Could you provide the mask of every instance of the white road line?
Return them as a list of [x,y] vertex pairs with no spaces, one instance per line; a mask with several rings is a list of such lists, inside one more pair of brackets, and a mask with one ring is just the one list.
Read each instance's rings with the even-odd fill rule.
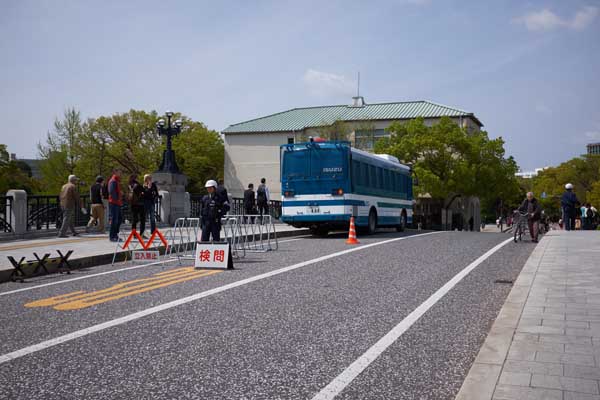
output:
[[317,394],[311,400],[328,400],[332,399],[340,393],[361,373],[387,349],[392,344],[402,335],[423,315],[451,290],[458,283],[473,270],[493,254],[507,244],[512,241],[512,237],[502,242],[485,253],[470,264],[461,271],[420,305],[355,361]]
[[0,356],[0,364],[7,362],[13,359],[19,358],[29,354],[97,332],[135,320],[197,300],[254,282],[310,265],[323,261],[361,250],[394,242],[413,238],[442,233],[444,232],[430,232],[428,233],[400,237],[355,247],[299,263],[235,282],[196,294],[153,307],[131,314],[83,329],[14,351]]
[[[106,275],[124,271],[128,271],[159,264],[164,263],[161,261],[157,262],[136,266],[118,269],[99,273],[82,276],[39,285],[18,289],[4,292],[0,292],[0,297],[7,295],[31,290],[66,283],[94,277]],[[278,242],[281,243],[290,242],[293,241],[300,240],[305,237],[309,237],[311,235],[305,235],[295,239],[283,240]],[[177,260],[166,260],[164,262],[165,264]]]

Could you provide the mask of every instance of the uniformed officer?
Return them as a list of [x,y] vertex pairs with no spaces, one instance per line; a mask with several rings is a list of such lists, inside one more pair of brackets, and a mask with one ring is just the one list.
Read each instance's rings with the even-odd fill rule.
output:
[[225,214],[227,212],[226,207],[221,196],[217,195],[216,190],[217,186],[217,182],[213,180],[208,180],[205,185],[209,193],[202,198],[202,209],[201,213],[202,219],[202,231],[201,240],[204,242],[210,241],[212,236],[212,241],[220,241],[221,219]]

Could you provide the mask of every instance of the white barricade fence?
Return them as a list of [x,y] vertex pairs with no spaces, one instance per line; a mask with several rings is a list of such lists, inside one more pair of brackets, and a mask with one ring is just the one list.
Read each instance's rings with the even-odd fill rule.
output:
[[271,216],[267,215],[262,216],[258,215],[230,215],[226,218],[234,218],[237,220],[240,239],[236,242],[236,246],[232,246],[234,250],[248,252],[261,252],[274,251],[278,249],[278,243],[275,225]]
[[241,227],[240,222],[240,218],[235,216],[230,216],[228,215],[221,219],[222,229],[224,238],[229,242],[232,255],[232,257],[237,258],[244,258],[246,254],[246,250],[243,244],[244,237],[242,235]]
[[[231,253],[233,258],[244,258],[247,252],[264,252],[278,250],[278,243],[275,225],[271,216],[249,215],[227,215],[221,219],[222,230],[221,239],[227,241],[230,245]],[[168,236],[168,247],[166,258],[177,261],[181,264],[182,260],[196,260],[197,246],[201,239],[201,218],[178,218]]]
[[168,236],[169,247],[166,256],[170,259],[176,259],[181,265],[181,260],[195,260],[197,240],[198,242],[201,231],[201,218],[178,218],[175,222],[173,227]]

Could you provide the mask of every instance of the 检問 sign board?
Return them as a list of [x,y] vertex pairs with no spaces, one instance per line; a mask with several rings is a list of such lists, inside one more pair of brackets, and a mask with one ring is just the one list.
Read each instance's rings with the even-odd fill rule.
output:
[[136,250],[132,251],[132,259],[134,262],[159,261],[160,254],[159,251],[155,250]]
[[208,243],[198,242],[196,251],[194,268],[226,269],[232,269],[233,267],[230,251],[229,243]]

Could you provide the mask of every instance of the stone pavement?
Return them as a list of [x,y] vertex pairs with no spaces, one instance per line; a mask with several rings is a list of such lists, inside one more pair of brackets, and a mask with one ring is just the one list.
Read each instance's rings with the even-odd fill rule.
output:
[[[109,241],[108,234],[81,234],[76,237],[61,238],[53,237],[39,239],[17,240],[6,242],[0,242],[0,282],[6,281],[12,271],[12,267],[7,257],[12,256],[18,261],[22,256],[29,260],[35,260],[34,251],[41,257],[46,253],[50,253],[51,258],[58,257],[57,249],[65,253],[69,250],[74,250],[73,255],[69,259],[75,267],[88,267],[111,263],[114,252],[117,248],[117,243]],[[298,229],[285,224],[275,224],[277,236],[282,237],[308,233],[308,229]],[[172,228],[160,229],[164,236],[168,241]],[[127,250],[117,249],[121,255],[116,260],[122,260]]]
[[527,399],[552,400],[600,400],[600,232],[592,231],[567,232],[563,231],[550,231],[539,243],[529,258],[489,333],[456,399],[461,400],[523,400]]

